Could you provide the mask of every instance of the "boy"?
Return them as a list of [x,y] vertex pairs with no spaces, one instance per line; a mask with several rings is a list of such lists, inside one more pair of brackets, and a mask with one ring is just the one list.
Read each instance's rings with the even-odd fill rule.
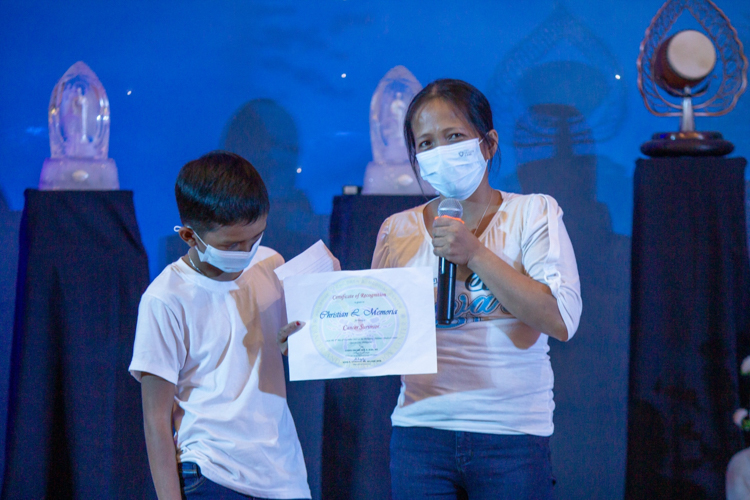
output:
[[304,462],[295,427],[286,402],[283,367],[276,336],[286,319],[281,285],[272,271],[284,262],[278,253],[260,245],[270,205],[264,183],[252,165],[237,154],[213,152],[186,164],[178,175],[175,190],[182,225],[177,232],[190,247],[187,254],[166,268],[149,286],[141,300],[130,372],[141,383],[146,441],[151,472],[159,499],[202,498],[272,498],[277,499],[310,498]]

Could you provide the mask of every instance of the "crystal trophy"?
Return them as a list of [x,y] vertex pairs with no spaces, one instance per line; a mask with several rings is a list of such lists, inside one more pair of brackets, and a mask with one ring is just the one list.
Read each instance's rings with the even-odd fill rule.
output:
[[110,108],[106,92],[96,75],[85,63],[79,61],[70,67],[54,87],[49,104],[48,119],[51,157],[45,160],[40,178],[39,190],[119,190],[118,174],[114,160],[108,158]]
[[408,69],[400,65],[389,70],[379,83],[372,97],[370,109],[370,132],[373,160],[367,165],[362,194],[394,194],[398,195],[421,194],[435,194],[434,189],[415,174],[409,162],[404,135],[404,119],[409,104],[415,95],[421,90],[422,86]]
[[[744,54],[742,44],[728,18],[711,0],[668,0],[657,13],[646,31],[638,59],[638,85],[647,109],[655,115],[680,117],[680,131],[655,133],[641,148],[642,153],[653,157],[676,156],[723,156],[733,151],[734,146],[718,132],[695,130],[695,116],[720,116],[731,112],[747,85],[748,61]],[[684,12],[690,13],[702,30],[688,29],[673,33],[673,26]]]

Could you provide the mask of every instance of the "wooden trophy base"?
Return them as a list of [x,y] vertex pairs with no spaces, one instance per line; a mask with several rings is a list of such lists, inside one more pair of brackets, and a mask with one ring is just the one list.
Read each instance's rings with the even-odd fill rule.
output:
[[720,132],[673,132],[657,133],[653,135],[651,140],[643,144],[640,149],[645,154],[652,157],[706,156],[724,156],[734,151],[734,146],[731,142],[724,140]]

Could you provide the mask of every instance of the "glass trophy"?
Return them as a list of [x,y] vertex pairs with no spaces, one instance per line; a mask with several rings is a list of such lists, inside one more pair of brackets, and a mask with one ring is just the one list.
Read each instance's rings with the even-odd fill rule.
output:
[[409,162],[404,136],[404,119],[409,104],[415,95],[421,90],[422,86],[408,69],[400,65],[389,70],[379,83],[372,97],[370,109],[370,132],[373,160],[367,165],[362,194],[394,194],[398,195],[421,194],[435,194],[434,189],[415,174]]
[[109,103],[106,92],[96,75],[85,63],[79,61],[69,68],[54,87],[49,104],[48,119],[51,157],[45,160],[40,178],[39,190],[119,190],[118,174],[114,160],[108,158],[110,115]]

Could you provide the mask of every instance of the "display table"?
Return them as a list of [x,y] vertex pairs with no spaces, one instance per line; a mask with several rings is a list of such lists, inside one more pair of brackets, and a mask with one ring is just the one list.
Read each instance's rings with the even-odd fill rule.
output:
[[743,158],[665,158],[638,161],[634,179],[635,191],[632,250],[631,336],[626,497],[630,499],[661,499],[724,498],[724,475],[729,458],[742,447],[742,435],[732,421],[732,414],[742,401],[747,405],[748,387],[740,387],[739,368],[741,360],[750,353],[750,279],[744,211],[744,173],[746,162]]
[[148,264],[135,218],[132,191],[47,191],[27,190],[20,232],[17,297],[10,381],[8,437],[3,499],[59,499],[148,498],[153,496],[144,441],[139,384],[128,374],[140,296],[149,283]]
[[[399,376],[382,377],[341,379],[326,381],[322,468],[322,498],[329,500],[377,500],[390,498],[389,448],[391,430],[390,415],[395,407],[400,386]],[[335,197],[330,228],[330,245],[332,253],[339,258],[343,270],[369,269],[380,225],[390,215],[426,202],[422,196],[390,196],[359,195]]]

